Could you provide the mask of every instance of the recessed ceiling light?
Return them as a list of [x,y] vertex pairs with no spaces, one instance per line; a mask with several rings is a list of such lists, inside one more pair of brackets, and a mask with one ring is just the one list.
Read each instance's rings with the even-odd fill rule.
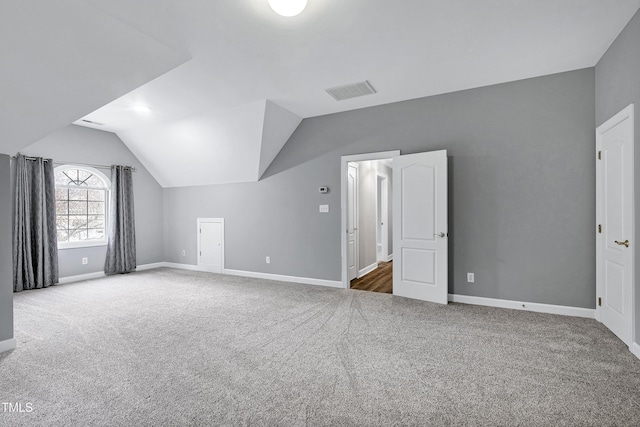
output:
[[277,13],[282,16],[289,17],[295,16],[301,13],[305,8],[307,4],[307,0],[268,0],[270,7]]
[[132,108],[137,112],[147,114],[151,112],[151,110],[148,106],[144,105],[136,105]]

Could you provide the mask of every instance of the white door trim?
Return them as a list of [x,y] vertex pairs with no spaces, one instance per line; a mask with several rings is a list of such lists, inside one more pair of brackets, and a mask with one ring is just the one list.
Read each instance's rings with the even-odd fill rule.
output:
[[222,273],[225,269],[225,248],[224,250],[225,235],[224,218],[197,218],[197,227],[196,231],[197,241],[197,250],[196,254],[197,266],[201,271],[208,271],[201,264],[200,260],[201,242],[201,238],[200,229],[202,223],[221,223],[221,270],[217,273]]
[[347,172],[347,163],[352,162],[386,159],[401,155],[399,150],[361,154],[353,155],[341,156],[341,247],[342,269],[342,284],[345,289],[350,289],[350,284],[348,277],[347,246],[347,182],[346,178]]
[[[603,134],[615,126],[626,120],[631,120],[630,139],[631,139],[630,154],[631,159],[630,176],[624,179],[630,184],[630,194],[631,200],[630,204],[631,226],[630,238],[633,239],[628,249],[629,253],[631,277],[630,296],[631,302],[630,307],[631,317],[626,320],[630,323],[629,328],[631,332],[625,343],[631,348],[635,338],[635,289],[636,285],[635,276],[635,249],[636,241],[635,225],[634,160],[634,103],[630,105],[596,128],[596,224],[602,224],[602,219],[603,189],[601,185],[601,172],[602,166],[599,162],[598,156],[602,146],[602,142]],[[604,257],[602,235],[596,229],[596,293],[595,298],[596,302],[595,319],[602,322],[602,314],[600,306],[598,304],[598,297],[602,296],[604,292],[603,271],[602,265]]]

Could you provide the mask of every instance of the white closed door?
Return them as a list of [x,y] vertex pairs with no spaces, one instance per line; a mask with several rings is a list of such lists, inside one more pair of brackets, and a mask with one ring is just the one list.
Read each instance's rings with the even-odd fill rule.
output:
[[378,212],[377,217],[378,221],[377,228],[377,261],[388,262],[388,186],[387,188],[388,182],[386,177],[377,176],[377,182],[378,186],[377,191],[378,199],[377,210]]
[[447,200],[447,154],[446,150],[393,157],[393,252],[394,256],[393,275],[393,295],[446,304],[448,300],[448,237]]
[[199,223],[199,252],[198,265],[200,269],[217,273],[221,273],[223,268],[223,222],[214,221],[203,221]]
[[597,286],[596,317],[625,343],[630,346],[632,342],[632,290],[634,273],[633,268],[633,163],[634,159],[633,150],[633,105],[631,105],[596,129],[596,201],[597,209],[596,252],[596,274]]
[[348,273],[349,282],[356,278],[359,270],[358,265],[358,242],[357,238],[358,226],[358,214],[357,210],[358,206],[357,200],[358,194],[358,166],[349,162],[347,173],[347,231],[347,251]]

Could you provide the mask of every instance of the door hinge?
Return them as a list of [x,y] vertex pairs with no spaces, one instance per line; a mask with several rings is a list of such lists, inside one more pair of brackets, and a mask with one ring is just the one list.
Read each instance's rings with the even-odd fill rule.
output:
[[600,223],[598,226],[598,231],[601,235],[602,231],[602,226]]
[[600,151],[598,151],[598,160],[601,160],[601,156],[602,152]]
[[200,251],[200,256],[202,256],[202,251]]
[[600,297],[598,297],[598,306],[601,306],[602,304],[602,298]]

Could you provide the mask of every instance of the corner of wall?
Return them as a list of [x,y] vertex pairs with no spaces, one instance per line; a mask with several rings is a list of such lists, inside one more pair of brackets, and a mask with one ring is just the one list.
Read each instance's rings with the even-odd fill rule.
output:
[[15,348],[14,332],[13,325],[13,304],[12,241],[12,190],[11,165],[10,156],[4,154],[0,154],[0,351],[5,351],[11,348]]

